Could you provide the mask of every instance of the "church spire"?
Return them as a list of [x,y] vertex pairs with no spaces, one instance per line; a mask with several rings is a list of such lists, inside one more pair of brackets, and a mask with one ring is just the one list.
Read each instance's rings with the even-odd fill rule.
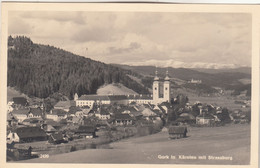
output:
[[157,65],[156,68],[154,80],[157,81],[159,80],[157,68]]
[[170,80],[169,75],[168,68],[167,66],[166,74],[165,81],[169,81]]

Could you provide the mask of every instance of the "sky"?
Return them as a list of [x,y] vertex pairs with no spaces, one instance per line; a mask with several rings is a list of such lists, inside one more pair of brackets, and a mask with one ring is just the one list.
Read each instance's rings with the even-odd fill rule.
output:
[[243,13],[185,13],[163,12],[78,12],[24,11],[14,11],[9,12],[8,25],[8,34],[13,36],[20,35],[24,35],[31,38],[34,43],[46,44],[55,46],[79,55],[103,62],[108,63],[135,65],[149,65],[162,67],[207,68],[234,68],[238,67],[251,66],[251,15]]

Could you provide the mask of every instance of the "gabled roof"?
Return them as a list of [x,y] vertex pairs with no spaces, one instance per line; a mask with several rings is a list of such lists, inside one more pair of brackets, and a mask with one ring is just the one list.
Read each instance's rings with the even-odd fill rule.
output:
[[45,129],[46,132],[53,132],[58,131],[51,125],[47,125]]
[[94,126],[79,126],[79,128],[74,132],[79,133],[94,133],[96,129]]
[[26,98],[22,97],[13,97],[13,99],[12,99],[15,105],[16,104],[24,106],[28,105],[28,102]]
[[63,116],[67,114],[67,112],[61,109],[52,109],[52,111],[51,115],[54,115]]
[[42,119],[36,118],[25,118],[27,119],[23,120],[23,122],[36,123],[40,123],[38,122],[43,120]]
[[30,112],[28,113],[31,113],[35,116],[42,116],[42,112],[43,113],[41,109],[39,108],[30,108]]
[[91,100],[95,101],[100,100],[110,100],[108,96],[98,95],[83,95],[77,100]]
[[111,101],[118,100],[122,100],[127,99],[127,96],[123,95],[109,95],[108,97]]
[[53,120],[45,120],[45,124],[53,126],[57,126],[56,127],[61,125],[61,124]]
[[69,108],[71,105],[71,101],[60,101],[53,107],[56,108]]
[[26,115],[29,113],[29,109],[25,108],[26,109],[14,109],[12,112],[12,114],[16,114],[23,115],[21,114]]
[[124,113],[126,114],[116,114],[115,117],[116,120],[132,120],[132,117],[128,114]]
[[59,141],[63,140],[63,136],[62,133],[54,133],[50,135],[53,139],[55,141]]
[[143,100],[144,99],[149,100],[153,99],[151,95],[149,93],[148,95],[144,94],[140,95],[139,94],[137,95],[128,95],[127,98],[130,99],[135,99],[133,100],[142,99]]
[[41,137],[45,137],[47,136],[44,130],[39,127],[19,127],[21,128],[17,128],[15,131],[20,138],[28,138]]

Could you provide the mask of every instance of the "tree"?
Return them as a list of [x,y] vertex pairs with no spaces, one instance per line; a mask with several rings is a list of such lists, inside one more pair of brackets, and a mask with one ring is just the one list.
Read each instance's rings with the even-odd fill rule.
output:
[[222,123],[230,123],[231,122],[231,118],[230,118],[228,109],[227,108],[223,108],[221,113],[218,114],[218,118],[220,119]]

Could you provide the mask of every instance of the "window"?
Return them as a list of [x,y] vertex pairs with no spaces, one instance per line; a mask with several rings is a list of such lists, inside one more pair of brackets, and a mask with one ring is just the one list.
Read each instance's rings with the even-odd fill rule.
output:
[[166,86],[165,90],[169,89],[167,88]]
[[153,88],[156,90],[157,90],[157,87]]

